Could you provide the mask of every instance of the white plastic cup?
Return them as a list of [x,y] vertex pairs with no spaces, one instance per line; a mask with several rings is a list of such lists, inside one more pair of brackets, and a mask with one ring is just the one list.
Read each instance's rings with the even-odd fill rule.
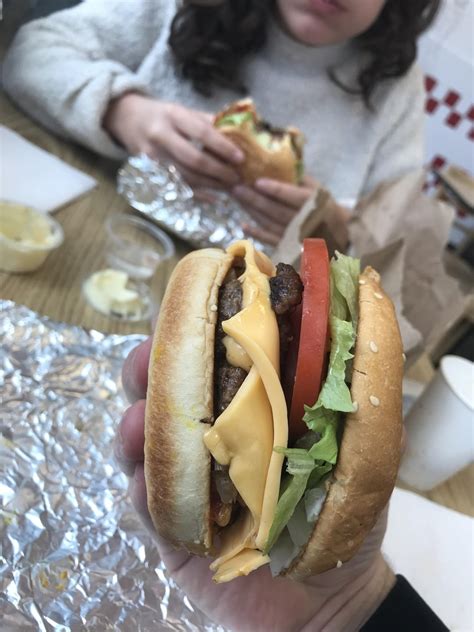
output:
[[407,447],[401,463],[399,478],[407,484],[421,491],[427,491],[437,486],[471,463],[474,458],[474,363],[461,357],[448,355],[442,358],[439,371],[410,410],[405,420],[407,435]]

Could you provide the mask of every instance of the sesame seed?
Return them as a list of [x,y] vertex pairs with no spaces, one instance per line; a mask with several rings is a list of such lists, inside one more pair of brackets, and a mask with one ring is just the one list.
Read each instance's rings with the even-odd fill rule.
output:
[[377,407],[380,405],[380,401],[379,398],[373,395],[370,395],[369,400],[371,404],[375,407]]
[[357,412],[359,407],[359,406],[357,401],[353,401],[352,404],[353,402],[353,412]]
[[404,353],[402,353],[402,356],[403,362],[406,362],[406,354]]
[[216,312],[218,308],[217,309],[217,305],[214,304],[210,306],[210,310],[213,312]]
[[359,279],[359,284],[361,285],[365,285],[366,283],[367,282],[363,279]]
[[343,563],[340,559],[339,561],[338,559],[336,567],[338,568],[342,567]]
[[383,297],[380,293],[376,292],[374,292],[374,296],[378,299],[383,299]]
[[375,353],[379,352],[378,351],[378,347],[374,341],[370,341],[369,346],[371,351]]

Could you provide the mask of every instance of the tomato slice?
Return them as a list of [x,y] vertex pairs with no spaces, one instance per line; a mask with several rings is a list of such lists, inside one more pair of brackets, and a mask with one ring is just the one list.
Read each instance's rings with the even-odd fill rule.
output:
[[302,418],[304,414],[304,404],[312,406],[316,401],[319,394],[327,357],[328,324],[329,310],[329,257],[325,241],[321,239],[304,239],[300,273],[304,287],[302,304],[300,333],[295,375],[289,415],[289,427],[290,445],[301,436],[306,433],[308,429]]

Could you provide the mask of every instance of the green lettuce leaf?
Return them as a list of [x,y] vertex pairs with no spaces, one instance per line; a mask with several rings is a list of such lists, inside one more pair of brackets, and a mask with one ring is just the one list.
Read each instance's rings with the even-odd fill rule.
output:
[[[358,280],[360,273],[360,260],[336,252],[336,258],[331,261],[331,278],[337,290],[335,300],[339,305],[336,307],[340,308],[340,297],[342,296],[346,303],[349,311],[350,319],[355,329],[357,328],[358,310]],[[348,320],[339,314],[334,314],[343,320]],[[331,302],[334,297],[331,296]]]
[[[284,454],[287,458],[286,470],[288,475],[282,480],[281,492],[265,549],[266,554],[275,543],[290,519],[306,490],[317,486],[321,480],[333,467],[333,463],[326,463],[324,459],[315,458],[310,452],[320,443],[316,443],[310,450],[299,448],[290,448],[274,447],[275,451]],[[333,450],[332,446],[328,446],[327,456],[331,456]],[[325,453],[322,447],[317,453]]]
[[303,419],[311,430],[316,431],[313,421],[317,422],[320,417],[319,409],[323,408],[330,411],[352,412],[353,408],[349,389],[345,381],[346,361],[354,357],[350,351],[354,345],[355,339],[355,329],[351,322],[342,320],[335,316],[330,316],[331,340],[331,347],[327,378],[326,379],[317,401],[313,407],[305,407],[305,414]]
[[277,506],[267,542],[264,551],[264,555],[268,553],[274,545],[293,514],[298,503],[303,496],[306,489],[310,473],[294,475],[285,479],[282,484],[282,491]]
[[313,425],[313,430],[319,434],[320,438],[309,450],[309,454],[315,459],[323,461],[331,464],[335,464],[337,459],[338,449],[337,439],[338,415],[335,411],[328,411],[322,410],[319,419]]
[[242,125],[245,121],[253,121],[253,116],[251,112],[246,111],[244,112],[239,112],[232,114],[227,115],[222,118],[216,123],[216,127],[231,126],[238,126]]
[[318,486],[326,474],[328,474],[333,468],[333,464],[329,463],[321,463],[315,467],[311,473],[308,479],[307,487],[306,491],[313,489]]
[[266,553],[272,547],[287,524],[293,514],[298,503],[301,499],[307,486],[308,479],[315,467],[315,460],[311,456],[307,450],[300,448],[291,448],[275,447],[274,450],[285,455],[287,459],[287,463],[286,470],[289,475],[282,482],[282,489],[265,549]]
[[278,453],[283,454],[287,457],[287,464],[286,468],[288,473],[292,475],[301,475],[310,474],[315,465],[314,458],[310,455],[309,451],[301,448],[286,448],[275,446],[274,451]]

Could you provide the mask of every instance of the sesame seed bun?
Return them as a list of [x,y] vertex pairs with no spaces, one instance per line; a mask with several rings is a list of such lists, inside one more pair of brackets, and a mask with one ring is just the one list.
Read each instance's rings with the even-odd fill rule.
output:
[[379,274],[368,266],[360,276],[359,297],[359,318],[351,387],[352,402],[357,402],[357,411],[345,417],[338,459],[324,505],[308,543],[299,556],[283,574],[297,580],[331,569],[353,557],[388,502],[394,486],[399,465],[402,430],[402,401],[403,347],[393,304],[381,287]]

